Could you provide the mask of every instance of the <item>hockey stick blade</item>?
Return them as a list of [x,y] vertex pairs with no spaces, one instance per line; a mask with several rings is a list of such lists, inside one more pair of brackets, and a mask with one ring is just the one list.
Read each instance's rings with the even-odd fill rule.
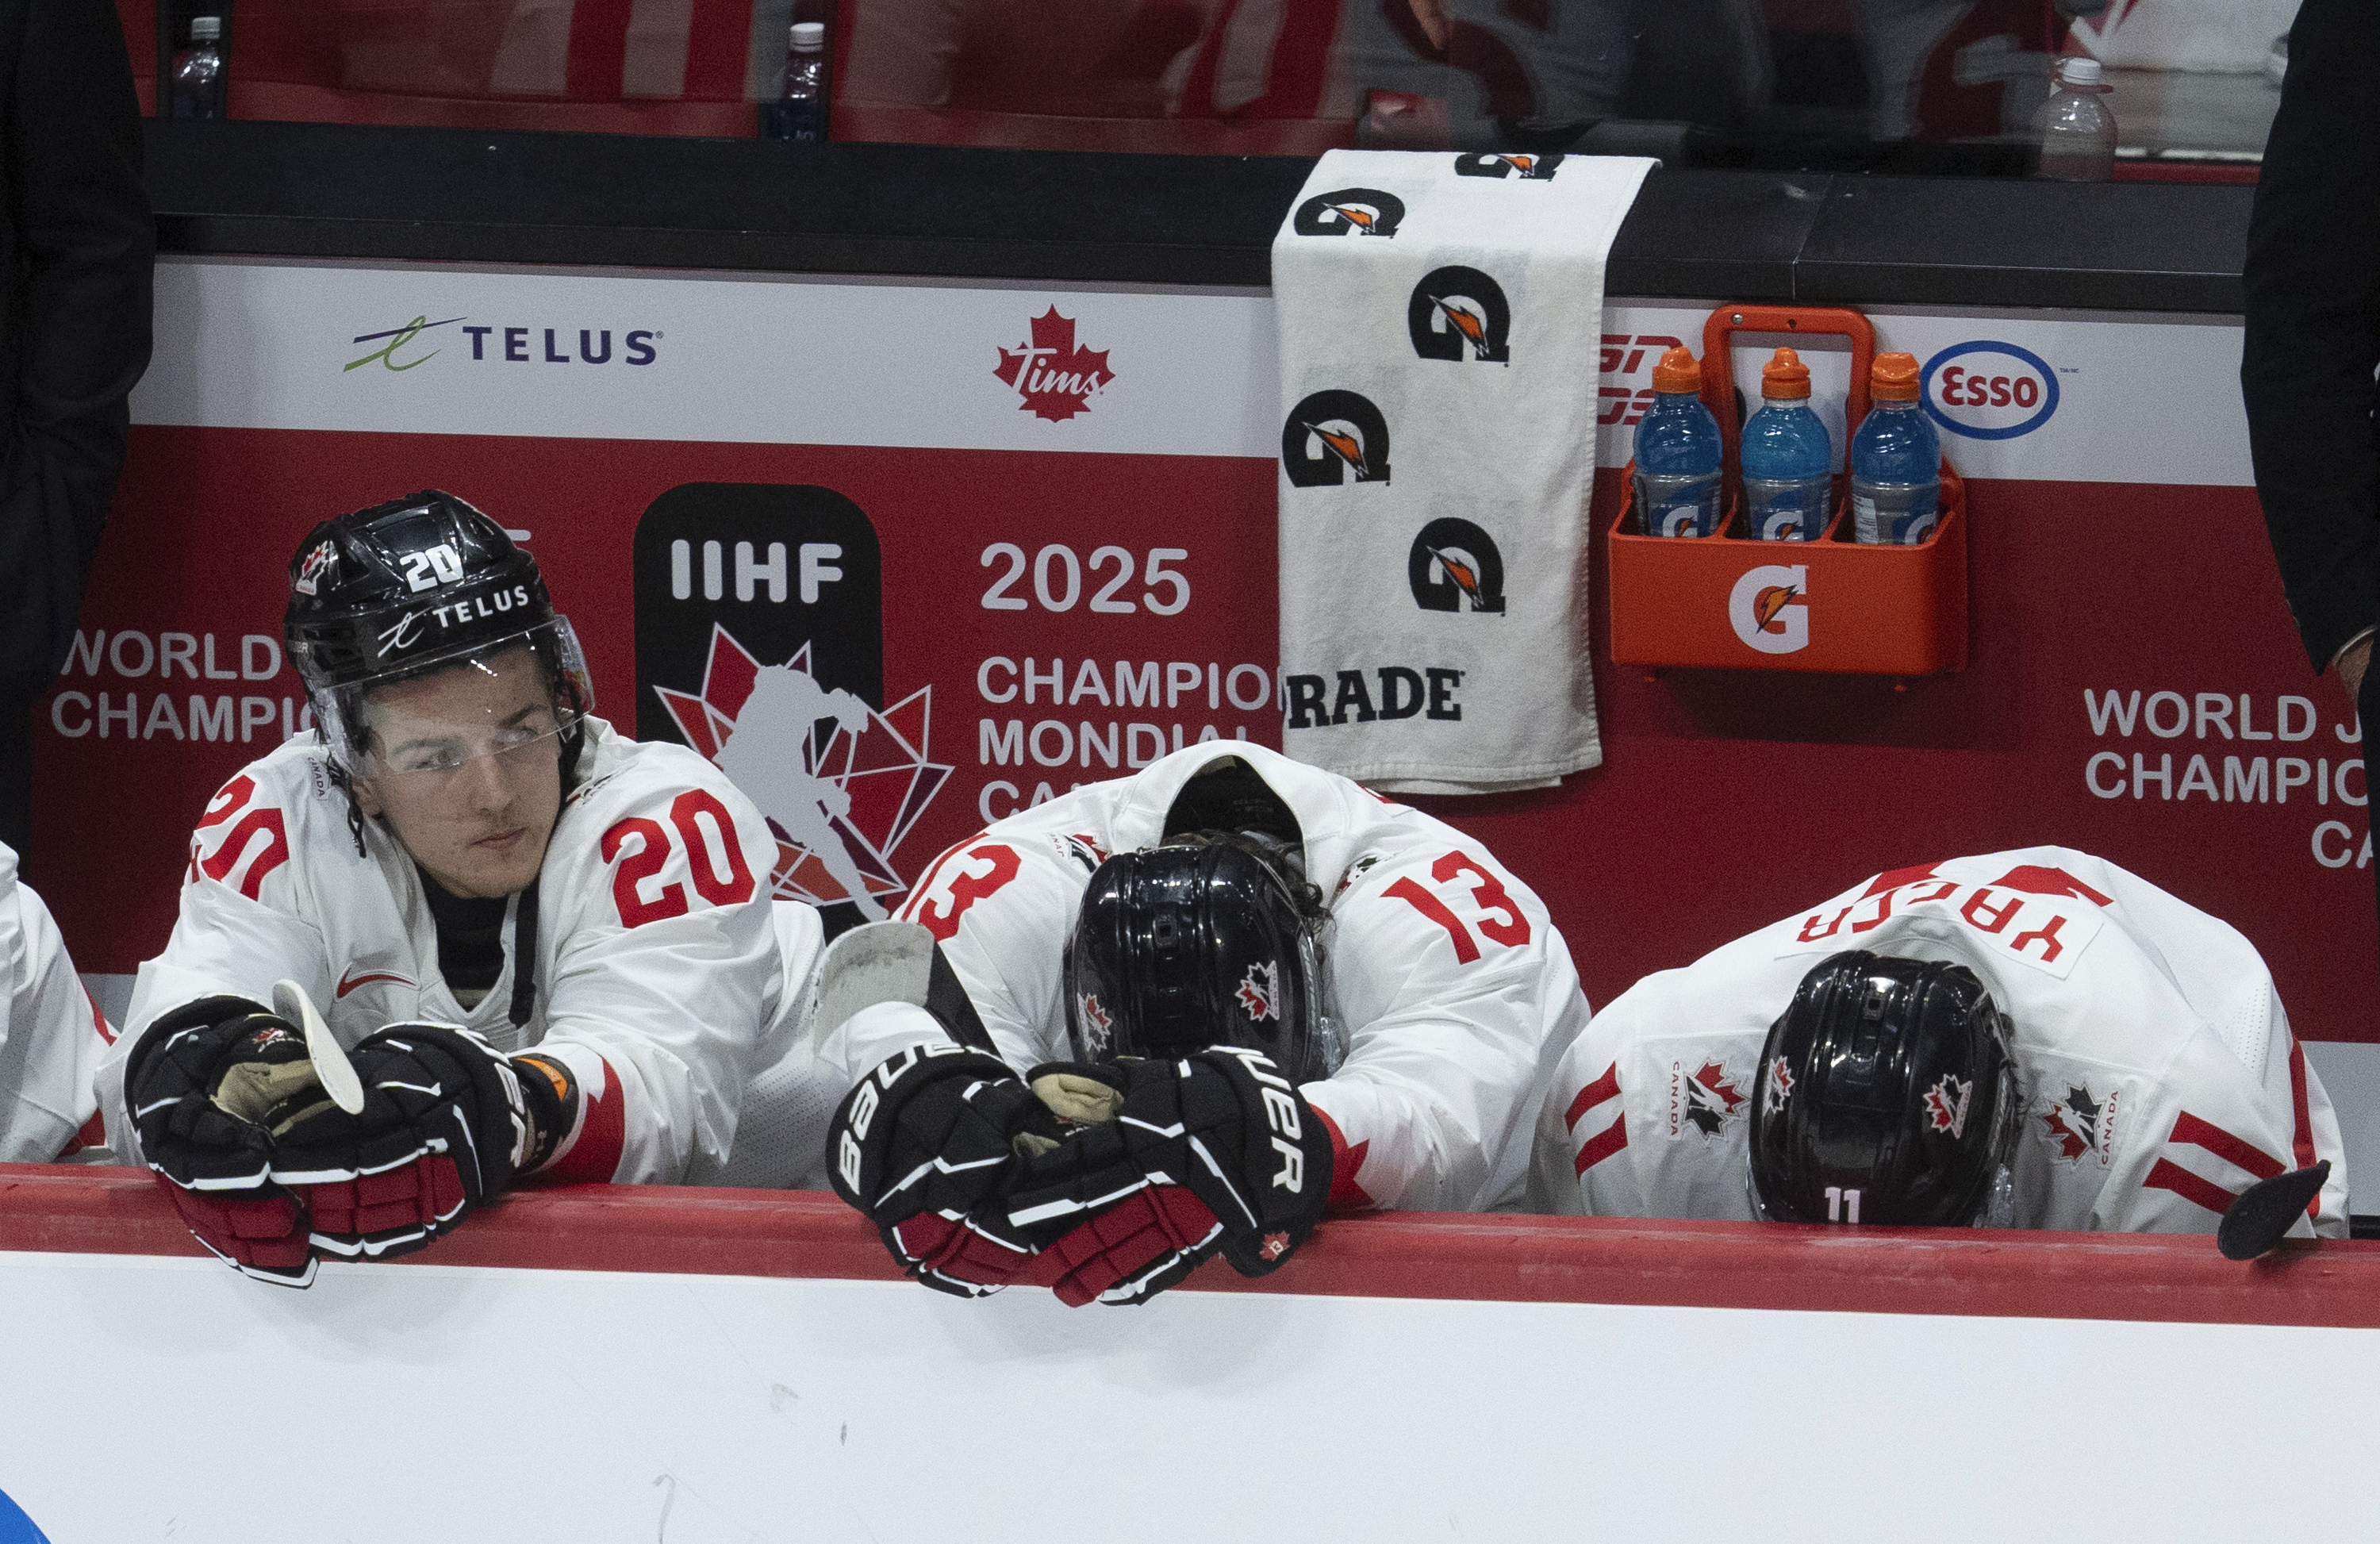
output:
[[924,1006],[929,994],[935,942],[930,930],[914,922],[880,921],[862,924],[837,937],[827,948],[820,963],[813,1033],[820,1042],[861,1009],[887,1001]]
[[282,979],[273,989],[273,1008],[278,1015],[301,1026],[309,1057],[324,1091],[340,1109],[351,1114],[362,1112],[365,1095],[358,1074],[303,988],[292,979]]
[[2252,1259],[2269,1251],[2280,1242],[2324,1185],[2332,1169],[2326,1159],[2306,1169],[2281,1174],[2250,1186],[2225,1214],[2216,1233],[2218,1247],[2226,1258],[2242,1261]]

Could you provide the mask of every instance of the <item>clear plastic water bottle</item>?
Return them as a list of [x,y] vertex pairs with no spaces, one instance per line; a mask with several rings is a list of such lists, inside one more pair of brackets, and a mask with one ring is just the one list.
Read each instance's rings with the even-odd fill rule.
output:
[[2094,58],[2073,57],[2061,60],[2057,87],[2033,120],[2039,146],[2038,176],[2047,179],[2075,181],[2107,181],[2111,176],[2117,145],[2117,125],[2112,114],[2100,98],[2113,89],[2103,82],[2101,63]]
[[1852,539],[1863,542],[1915,545],[1926,540],[1938,522],[1940,450],[1938,434],[1919,403],[1919,370],[1913,355],[1898,352],[1876,355],[1871,369],[1869,411],[1851,439]]
[[1779,347],[1763,371],[1763,407],[1744,424],[1740,466],[1751,535],[1761,540],[1815,541],[1827,528],[1831,496],[1832,447],[1825,427],[1807,404],[1811,392],[1809,371],[1791,347]]
[[826,140],[829,103],[824,47],[825,24],[812,21],[795,23],[790,30],[790,49],[776,100],[762,105],[760,137],[787,140],[814,142]]
[[218,16],[199,16],[190,22],[190,43],[173,60],[169,88],[168,116],[179,119],[225,119],[227,115],[227,75],[221,45],[222,20]]
[[1656,536],[1706,536],[1717,533],[1720,526],[1722,442],[1717,419],[1699,399],[1700,366],[1690,351],[1681,346],[1666,351],[1654,371],[1655,403],[1638,424],[1634,443],[1634,497],[1643,530]]

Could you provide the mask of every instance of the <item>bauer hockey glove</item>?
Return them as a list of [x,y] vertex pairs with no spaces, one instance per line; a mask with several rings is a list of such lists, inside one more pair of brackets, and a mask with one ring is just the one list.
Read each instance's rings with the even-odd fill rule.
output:
[[296,1112],[274,1126],[272,1177],[298,1197],[310,1217],[311,1244],[339,1258],[384,1258],[418,1250],[457,1225],[548,1151],[565,1113],[550,1060],[526,1057],[535,1067],[520,1067],[470,1029],[422,1023],[400,1023],[368,1036],[348,1053],[364,1090],[363,1110],[352,1115],[325,1100]]
[[298,1027],[249,1000],[225,996],[200,1000],[162,1016],[144,1033],[127,1056],[125,1099],[143,1154],[158,1184],[200,1244],[244,1273],[298,1286],[310,1282],[315,1268],[305,1220],[293,1197],[273,1182],[270,1125],[276,1110],[328,1100],[315,1077]]
[[152,1169],[200,1243],[247,1274],[302,1287],[312,1280],[317,1250],[348,1258],[404,1254],[451,1230],[527,1164],[540,1161],[571,1115],[570,1080],[544,1058],[522,1057],[526,1078],[474,1033],[440,1026],[401,1024],[367,1038],[348,1056],[365,1090],[360,1112],[343,1112],[325,1093],[297,1027],[243,999],[208,999],[165,1016],[146,1033],[127,1062],[128,1102]]
[[1028,1152],[1056,1147],[1061,1129],[1042,1101],[1000,1060],[956,1044],[921,1045],[884,1062],[853,1088],[837,1111],[829,1131],[828,1161],[833,1190],[877,1226],[889,1252],[906,1273],[935,1289],[971,1298],[996,1291],[1026,1269],[1035,1252],[1030,1239],[1007,1224],[1002,1191]]
[[1329,1135],[1293,1083],[1262,1053],[1245,1048],[1219,1047],[1166,1061],[1129,1059],[1095,1067],[1067,1064],[1035,1069],[1034,1088],[1103,1083],[1121,1096],[1109,1121],[1086,1100],[1080,1124],[1061,1143],[1031,1159],[1008,1192],[1009,1225],[1042,1242],[1043,1258],[1034,1274],[1067,1304],[1138,1304],[1183,1280],[1210,1255],[1220,1252],[1244,1277],[1269,1273],[1299,1246],[1320,1220],[1330,1189],[1332,1163]]

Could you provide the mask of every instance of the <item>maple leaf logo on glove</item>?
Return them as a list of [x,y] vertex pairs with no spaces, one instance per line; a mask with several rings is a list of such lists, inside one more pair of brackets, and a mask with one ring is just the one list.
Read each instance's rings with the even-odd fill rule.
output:
[[1014,387],[1020,395],[1019,408],[1055,423],[1088,411],[1088,398],[1116,378],[1108,362],[1108,351],[1092,351],[1075,344],[1076,322],[1058,314],[1053,304],[1043,315],[1030,320],[1028,342],[1015,349],[1000,349],[1002,363],[994,370],[997,378]]
[[1276,1232],[1266,1234],[1258,1252],[1261,1258],[1268,1260],[1277,1260],[1288,1251],[1289,1240],[1285,1232]]
[[1258,966],[1252,966],[1237,988],[1236,1000],[1254,1022],[1268,1018],[1279,1019],[1278,1000],[1279,993],[1278,965],[1276,961]]

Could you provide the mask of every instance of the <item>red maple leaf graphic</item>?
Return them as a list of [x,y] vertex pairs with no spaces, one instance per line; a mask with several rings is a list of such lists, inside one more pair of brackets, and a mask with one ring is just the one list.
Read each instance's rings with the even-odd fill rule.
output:
[[2079,1160],[2089,1149],[2089,1142],[2066,1123],[2062,1107],[2054,1106],[2041,1116],[2047,1127],[2048,1137],[2058,1149],[2059,1157],[2068,1160]]
[[1724,1068],[1717,1062],[1707,1063],[1693,1075],[1694,1081],[1706,1088],[1723,1104],[1723,1113],[1732,1113],[1736,1106],[1745,1102],[1745,1098],[1728,1078]]
[[1014,350],[1002,349],[995,376],[1018,391],[1021,408],[1050,421],[1062,421],[1088,410],[1088,397],[1116,377],[1108,363],[1108,350],[1093,351],[1075,345],[1075,322],[1058,313],[1053,304],[1043,315],[1031,319],[1028,343]]

